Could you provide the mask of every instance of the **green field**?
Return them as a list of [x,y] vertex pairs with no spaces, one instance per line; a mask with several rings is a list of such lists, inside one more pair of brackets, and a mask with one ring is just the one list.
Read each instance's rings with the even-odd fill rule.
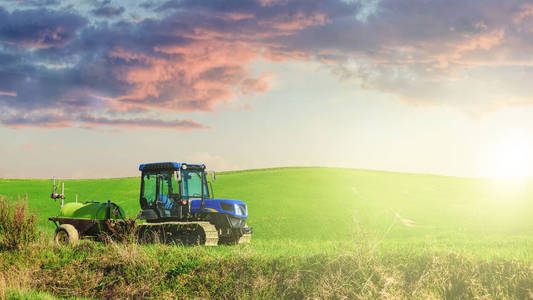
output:
[[[532,284],[533,238],[533,180],[489,180],[336,168],[280,168],[221,173],[214,184],[215,196],[219,198],[240,199],[248,204],[250,225],[254,230],[251,246],[221,247],[205,249],[158,246],[137,247],[147,252],[170,251],[177,256],[184,255],[209,257],[208,262],[227,259],[251,257],[266,264],[278,259],[296,259],[295,265],[305,264],[301,259],[312,257],[316,260],[349,257],[364,250],[366,254],[379,257],[380,264],[386,265],[388,260],[394,260],[395,270],[402,270],[401,265],[417,264],[417,260],[430,261],[436,257],[462,260],[465,265],[478,266],[491,263],[518,264],[526,278],[520,284],[528,286]],[[65,180],[67,201],[74,201],[76,192],[80,201],[104,201],[109,199],[124,207],[128,215],[134,217],[138,211],[139,178],[120,178],[91,180]],[[0,180],[0,194],[15,198],[19,195],[28,194],[29,206],[39,214],[39,223],[46,238],[50,239],[54,229],[53,224],[45,219],[58,213],[59,203],[49,198],[52,180]],[[446,298],[445,290],[436,287],[434,291],[416,296],[431,295]],[[521,286],[521,297],[533,297],[532,291]],[[187,295],[213,297],[218,296],[194,291]],[[278,294],[282,296],[300,298],[300,294]],[[339,297],[350,293],[332,294]],[[309,295],[317,295],[314,289]],[[254,297],[262,295],[250,294]]]
[[[216,197],[243,200],[249,205],[249,224],[254,227],[254,244],[283,243],[288,242],[311,243],[343,241],[356,243],[361,230],[369,233],[386,245],[418,248],[437,247],[467,251],[477,256],[489,256],[494,255],[531,261],[533,237],[533,181],[521,182],[488,180],[333,168],[285,168],[223,173],[218,176],[214,188]],[[67,202],[74,201],[77,192],[79,201],[105,201],[109,199],[124,207],[129,217],[135,217],[139,209],[138,199],[139,178],[121,178],[94,180],[65,180]],[[34,208],[40,216],[40,224],[45,231],[51,234],[55,226],[45,219],[58,213],[59,203],[49,198],[51,187],[51,180],[0,180],[0,193],[15,198],[19,195],[28,194],[30,208]]]

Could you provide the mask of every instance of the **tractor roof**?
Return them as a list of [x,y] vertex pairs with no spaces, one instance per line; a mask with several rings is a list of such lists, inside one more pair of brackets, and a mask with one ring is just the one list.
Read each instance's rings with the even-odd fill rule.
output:
[[205,169],[205,165],[203,164],[190,164],[186,163],[168,162],[158,162],[156,163],[151,163],[141,164],[139,167],[139,171],[147,170],[179,170],[184,164],[188,167],[192,167],[194,169],[199,169],[197,168]]

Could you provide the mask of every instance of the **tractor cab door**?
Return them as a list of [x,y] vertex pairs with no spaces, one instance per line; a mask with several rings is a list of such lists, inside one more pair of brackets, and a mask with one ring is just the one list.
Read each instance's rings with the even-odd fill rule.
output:
[[141,218],[154,222],[161,221],[162,218],[169,218],[173,220],[181,220],[188,216],[190,209],[188,199],[183,197],[180,192],[181,188],[180,177],[179,171],[165,171],[151,172],[147,171],[142,173],[140,202],[141,210]]
[[157,181],[158,188],[157,189],[157,207],[160,213],[160,216],[165,217],[170,217],[174,205],[173,200],[169,193],[169,188],[171,180],[171,174],[158,174]]
[[169,190],[171,179],[171,173],[144,173],[142,177],[142,181],[140,205],[143,210],[157,210],[159,217],[170,217],[174,204],[173,198]]
[[157,189],[157,174],[143,173],[142,179],[141,192],[140,205],[142,209],[150,208],[155,206],[156,201]]

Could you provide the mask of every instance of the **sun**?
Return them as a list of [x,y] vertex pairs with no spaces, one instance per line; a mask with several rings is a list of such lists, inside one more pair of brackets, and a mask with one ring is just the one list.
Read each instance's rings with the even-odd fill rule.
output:
[[485,176],[496,178],[518,178],[531,177],[533,172],[532,166],[531,165],[532,161],[531,157],[532,153],[531,148],[527,140],[518,136],[509,136],[493,143],[486,148],[482,150],[484,153],[482,162]]

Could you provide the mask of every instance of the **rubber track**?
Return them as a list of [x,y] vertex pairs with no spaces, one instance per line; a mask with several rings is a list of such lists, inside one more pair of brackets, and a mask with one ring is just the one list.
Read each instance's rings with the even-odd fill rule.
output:
[[207,222],[203,222],[197,221],[199,222],[172,222],[150,223],[143,223],[138,226],[153,226],[178,225],[183,225],[190,226],[195,224],[201,227],[205,234],[205,241],[204,246],[218,246],[218,232],[215,226]]

